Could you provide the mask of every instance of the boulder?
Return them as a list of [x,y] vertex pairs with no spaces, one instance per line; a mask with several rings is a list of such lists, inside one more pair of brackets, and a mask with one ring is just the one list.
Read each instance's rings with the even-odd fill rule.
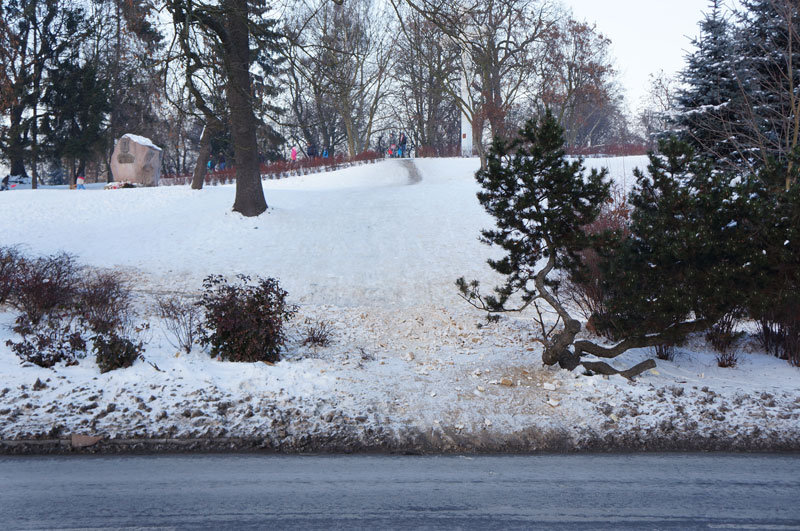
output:
[[157,186],[160,178],[162,149],[156,146],[147,138],[131,134],[125,134],[116,142],[111,161],[111,169],[114,180],[118,182],[125,182],[134,183],[146,186]]

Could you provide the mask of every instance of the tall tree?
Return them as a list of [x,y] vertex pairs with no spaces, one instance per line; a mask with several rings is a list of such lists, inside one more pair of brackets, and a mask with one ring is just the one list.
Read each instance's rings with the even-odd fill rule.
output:
[[737,74],[743,97],[738,110],[746,127],[744,133],[737,137],[738,148],[744,160],[752,167],[764,167],[772,160],[786,161],[787,174],[785,185],[787,189],[794,183],[795,177],[791,156],[800,145],[800,48],[800,12],[796,0],[743,0],[740,14],[740,29],[736,36],[737,46],[735,59],[739,67]]
[[[182,55],[188,73],[204,67],[204,57],[197,47],[207,40],[210,44],[210,49],[219,60],[225,75],[225,92],[230,120],[230,127],[235,156],[236,178],[236,191],[233,210],[247,216],[257,216],[267,209],[259,172],[259,152],[256,134],[258,125],[254,111],[253,82],[250,70],[254,63],[269,61],[280,44],[280,37],[273,29],[275,22],[268,15],[268,6],[259,1],[237,0],[224,0],[218,4],[177,0],[168,0],[166,6],[172,15],[175,32],[178,37]],[[196,106],[207,106],[200,93],[194,93]],[[251,53],[251,39],[257,43],[256,54]]]
[[655,73],[651,73],[649,77],[649,89],[640,105],[637,115],[638,126],[647,143],[650,150],[657,150],[659,140],[670,127],[670,116],[675,110],[677,94],[677,81],[674,76],[667,75],[662,69]]
[[460,111],[449,89],[459,85],[457,65],[460,59],[460,49],[438,27],[415,11],[397,6],[402,33],[397,46],[405,52],[398,55],[393,73],[397,84],[396,106],[400,119],[416,145],[424,150],[440,155],[449,154],[458,144]]
[[510,132],[507,118],[517,101],[528,93],[540,74],[545,44],[552,37],[559,14],[554,3],[546,0],[472,0],[468,2],[424,0],[406,0],[409,6],[440,28],[462,51],[462,58],[457,64],[461,75],[467,79],[468,90],[465,98],[458,87],[451,87],[451,94],[472,125],[474,146],[484,165],[486,153],[483,143],[484,130],[488,127],[490,137],[505,136]]
[[571,147],[591,146],[598,143],[613,130],[615,115],[619,113],[620,99],[615,82],[616,72],[609,52],[611,41],[600,33],[592,25],[569,18],[561,22],[553,29],[552,36],[547,42],[547,51],[543,57],[543,70],[536,105],[540,114],[544,108],[550,108],[564,127],[567,145]]
[[12,175],[28,175],[25,168],[26,162],[33,164],[33,187],[37,187],[36,162],[38,147],[38,115],[40,102],[45,86],[47,69],[71,46],[85,35],[81,29],[83,15],[81,10],[71,4],[54,0],[9,0],[0,6],[0,71],[5,79],[3,85],[2,114],[8,116],[8,124],[0,127],[0,150],[10,163]]
[[92,158],[102,158],[105,145],[106,127],[106,119],[111,110],[111,106],[108,81],[101,76],[95,63],[87,61],[82,64],[76,49],[74,54],[53,65],[49,76],[50,82],[43,98],[43,104],[47,112],[43,119],[42,130],[47,146],[47,154],[54,159],[67,159],[71,168],[71,182],[75,182],[76,175],[85,175],[87,163]]
[[164,140],[159,133],[163,120],[161,109],[163,102],[161,80],[164,75],[160,54],[163,37],[152,22],[152,4],[142,0],[94,0],[91,4],[93,11],[90,18],[93,53],[103,77],[109,81],[111,110],[108,120],[108,141],[106,145],[106,161],[107,179],[111,181],[110,161],[114,146],[114,141],[126,133],[134,133],[151,138],[159,144]]
[[687,64],[680,76],[683,87],[677,93],[675,110],[671,119],[675,132],[693,147],[698,154],[718,160],[730,162],[736,151],[737,129],[741,129],[739,111],[741,92],[736,72],[734,48],[731,36],[732,28],[724,16],[719,0],[712,0],[708,10],[700,24],[700,36],[692,42],[695,50],[687,56]]
[[[324,142],[332,140],[334,127],[338,124],[342,130],[346,149],[351,157],[369,147],[381,106],[386,99],[390,68],[394,55],[390,41],[392,32],[388,26],[391,20],[382,3],[371,0],[354,0],[345,6],[332,5],[326,1],[313,5],[309,10],[298,13],[289,30],[293,47],[291,65],[293,80],[300,81],[300,89],[304,83],[310,93],[302,99],[294,98],[293,107],[297,113],[301,99],[314,103],[319,130],[311,131],[307,125],[300,125],[304,135],[314,134],[314,138],[306,138],[309,144],[318,144],[317,135],[322,134]],[[329,109],[335,110],[336,118],[331,120]],[[306,106],[306,112],[313,110]]]

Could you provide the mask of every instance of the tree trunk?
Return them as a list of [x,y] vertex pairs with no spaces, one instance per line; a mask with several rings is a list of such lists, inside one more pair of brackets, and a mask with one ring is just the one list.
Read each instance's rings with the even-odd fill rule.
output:
[[23,107],[15,105],[11,107],[10,118],[10,126],[8,130],[8,141],[6,155],[8,157],[10,166],[10,175],[15,176],[27,176],[25,168],[25,145],[23,132],[24,128],[22,120]]
[[22,155],[18,155],[9,148],[10,170],[10,175],[17,176],[27,176],[24,164],[24,158]]
[[224,43],[224,56],[227,73],[227,96],[230,112],[231,129],[236,165],[236,192],[233,210],[249,217],[261,215],[267,208],[260,177],[256,131],[256,120],[253,112],[249,54],[248,0],[228,0],[223,4],[226,15],[226,28],[228,32],[228,38]]
[[216,127],[209,124],[204,127],[200,140],[200,144],[197,161],[193,173],[193,177],[191,185],[191,189],[199,190],[203,188],[204,180],[207,171],[208,163],[210,159],[212,147],[211,140],[216,131]]

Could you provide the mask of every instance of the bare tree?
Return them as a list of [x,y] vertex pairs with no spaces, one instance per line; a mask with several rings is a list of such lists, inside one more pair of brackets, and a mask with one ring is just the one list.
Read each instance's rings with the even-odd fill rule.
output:
[[[324,142],[334,142],[338,125],[342,128],[347,151],[352,156],[368,147],[382,103],[387,97],[387,87],[392,56],[390,42],[391,32],[387,26],[390,20],[381,4],[372,0],[354,0],[345,7],[330,4],[324,1],[300,13],[292,23],[290,35],[293,47],[290,53],[290,66],[289,83],[293,90],[292,105],[298,126],[309,143],[315,143],[320,133]],[[301,116],[309,117],[316,114],[318,129],[314,132],[308,124],[302,124]],[[331,120],[329,109],[335,110],[336,120]]]
[[469,89],[465,99],[455,86],[451,88],[451,94],[472,124],[474,143],[480,158],[485,162],[485,150],[482,140],[485,126],[492,137],[507,135],[507,117],[517,99],[537,77],[545,42],[550,39],[559,15],[556,5],[548,0],[470,0],[466,2],[451,0],[406,0],[409,5],[449,36],[464,52],[458,65],[462,75],[467,78]]
[[537,115],[549,107],[565,129],[566,145],[577,147],[589,145],[600,136],[602,130],[611,126],[619,104],[618,88],[614,82],[616,74],[609,51],[610,40],[598,32],[594,26],[570,18],[558,24],[553,30],[552,37],[547,43],[547,50],[543,57],[542,77],[536,101],[539,107]]
[[396,103],[395,107],[400,121],[410,133],[414,143],[425,151],[429,149],[437,155],[448,154],[458,142],[459,108],[449,89],[458,85],[460,53],[458,46],[437,26],[413,10],[397,5],[402,33],[397,46],[402,51],[396,59],[394,76],[397,86]]
[[648,143],[648,147],[652,149],[656,148],[658,135],[669,129],[670,125],[670,115],[675,109],[677,93],[677,82],[674,77],[667,75],[662,69],[655,73],[651,73],[649,77],[650,87],[648,92],[638,111],[638,124],[644,137]]

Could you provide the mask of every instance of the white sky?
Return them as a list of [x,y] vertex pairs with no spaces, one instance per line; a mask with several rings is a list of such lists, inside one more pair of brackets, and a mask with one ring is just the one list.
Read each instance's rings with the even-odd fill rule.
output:
[[648,89],[648,75],[662,69],[670,75],[683,69],[685,55],[692,49],[691,40],[699,34],[698,24],[709,5],[708,0],[562,0],[567,7],[571,8],[576,19],[596,23],[597,29],[612,41],[612,50],[621,81],[625,89],[628,105],[635,110]]

